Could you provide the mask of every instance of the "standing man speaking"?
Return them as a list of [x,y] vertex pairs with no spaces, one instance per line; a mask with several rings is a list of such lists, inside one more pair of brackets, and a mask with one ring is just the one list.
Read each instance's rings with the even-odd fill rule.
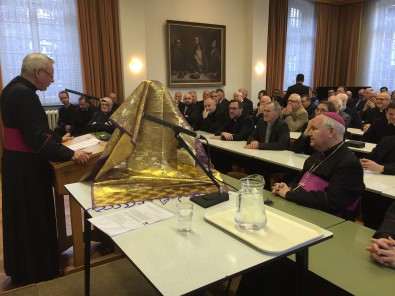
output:
[[45,91],[54,80],[54,60],[40,53],[27,54],[23,61],[20,76],[15,77],[2,91],[0,99],[1,114],[4,127],[4,142],[2,164],[2,196],[4,267],[6,274],[11,277],[13,284],[24,285],[51,279],[59,275],[59,257],[57,245],[57,234],[52,185],[52,171],[49,161],[65,161],[72,160],[79,164],[86,164],[90,158],[85,151],[73,151],[61,144],[62,140],[67,140],[55,134],[49,128],[47,118],[36,91]]

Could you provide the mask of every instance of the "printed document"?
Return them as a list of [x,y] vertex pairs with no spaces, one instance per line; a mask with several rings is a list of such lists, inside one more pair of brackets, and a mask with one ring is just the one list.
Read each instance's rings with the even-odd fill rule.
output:
[[135,229],[155,223],[159,221],[173,217],[175,215],[167,210],[160,207],[150,202],[141,205],[135,206],[124,210],[114,211],[108,214],[99,216],[94,218],[88,219],[92,224],[104,232],[108,235],[112,237]]

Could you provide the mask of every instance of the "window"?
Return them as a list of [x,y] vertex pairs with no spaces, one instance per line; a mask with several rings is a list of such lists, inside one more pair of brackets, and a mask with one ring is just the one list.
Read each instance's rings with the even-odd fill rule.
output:
[[286,51],[284,75],[284,89],[291,85],[295,84],[296,75],[300,73],[304,74],[305,78],[305,85],[311,85],[312,83],[314,59],[315,35],[316,26],[315,13],[315,4],[309,1],[301,0],[288,0],[288,19],[287,32]]
[[58,92],[67,88],[82,91],[83,87],[80,55],[77,8],[76,0],[1,0],[0,5],[0,58],[3,83],[4,86],[16,76],[20,74],[20,70],[23,58],[27,54],[33,52],[40,52],[49,56],[55,60],[54,70],[55,82],[44,92],[37,91],[41,101],[44,106],[55,105],[59,105]]
[[364,10],[363,20],[366,22],[362,28],[361,49],[367,49],[362,51],[360,58],[361,62],[360,67],[360,80],[363,85],[369,85],[378,91],[382,86],[386,86],[391,90],[395,90],[395,0],[383,0],[366,3],[367,6]]

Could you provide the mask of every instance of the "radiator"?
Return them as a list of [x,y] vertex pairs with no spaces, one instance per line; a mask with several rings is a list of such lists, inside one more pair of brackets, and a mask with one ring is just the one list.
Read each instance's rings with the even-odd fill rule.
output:
[[59,117],[58,110],[46,110],[45,112],[47,116],[49,126],[52,131],[57,125],[58,117]]

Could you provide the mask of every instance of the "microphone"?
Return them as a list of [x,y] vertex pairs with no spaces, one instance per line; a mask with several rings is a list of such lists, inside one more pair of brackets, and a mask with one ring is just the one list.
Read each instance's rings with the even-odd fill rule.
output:
[[174,130],[174,132],[179,133],[183,133],[193,137],[196,138],[205,140],[205,138],[204,137],[199,135],[195,132],[176,125],[170,123],[145,113],[143,113],[143,117],[147,119],[160,125],[162,125],[170,128]]
[[74,90],[68,89],[66,87],[65,91],[71,93],[78,95],[83,96],[89,99],[93,99],[99,101],[101,101],[101,99],[97,97],[90,95],[79,92]]
[[[163,126],[171,128],[175,132],[175,136],[179,144],[179,146],[185,149],[195,161],[218,189],[218,192],[197,196],[190,198],[191,201],[203,207],[203,208],[207,208],[223,202],[229,200],[229,192],[223,191],[220,185],[217,181],[213,175],[201,162],[191,150],[185,140],[178,134],[183,133],[197,138],[197,133],[165,121],[147,114],[143,112],[143,118],[147,119]],[[200,135],[199,138],[203,138]]]

